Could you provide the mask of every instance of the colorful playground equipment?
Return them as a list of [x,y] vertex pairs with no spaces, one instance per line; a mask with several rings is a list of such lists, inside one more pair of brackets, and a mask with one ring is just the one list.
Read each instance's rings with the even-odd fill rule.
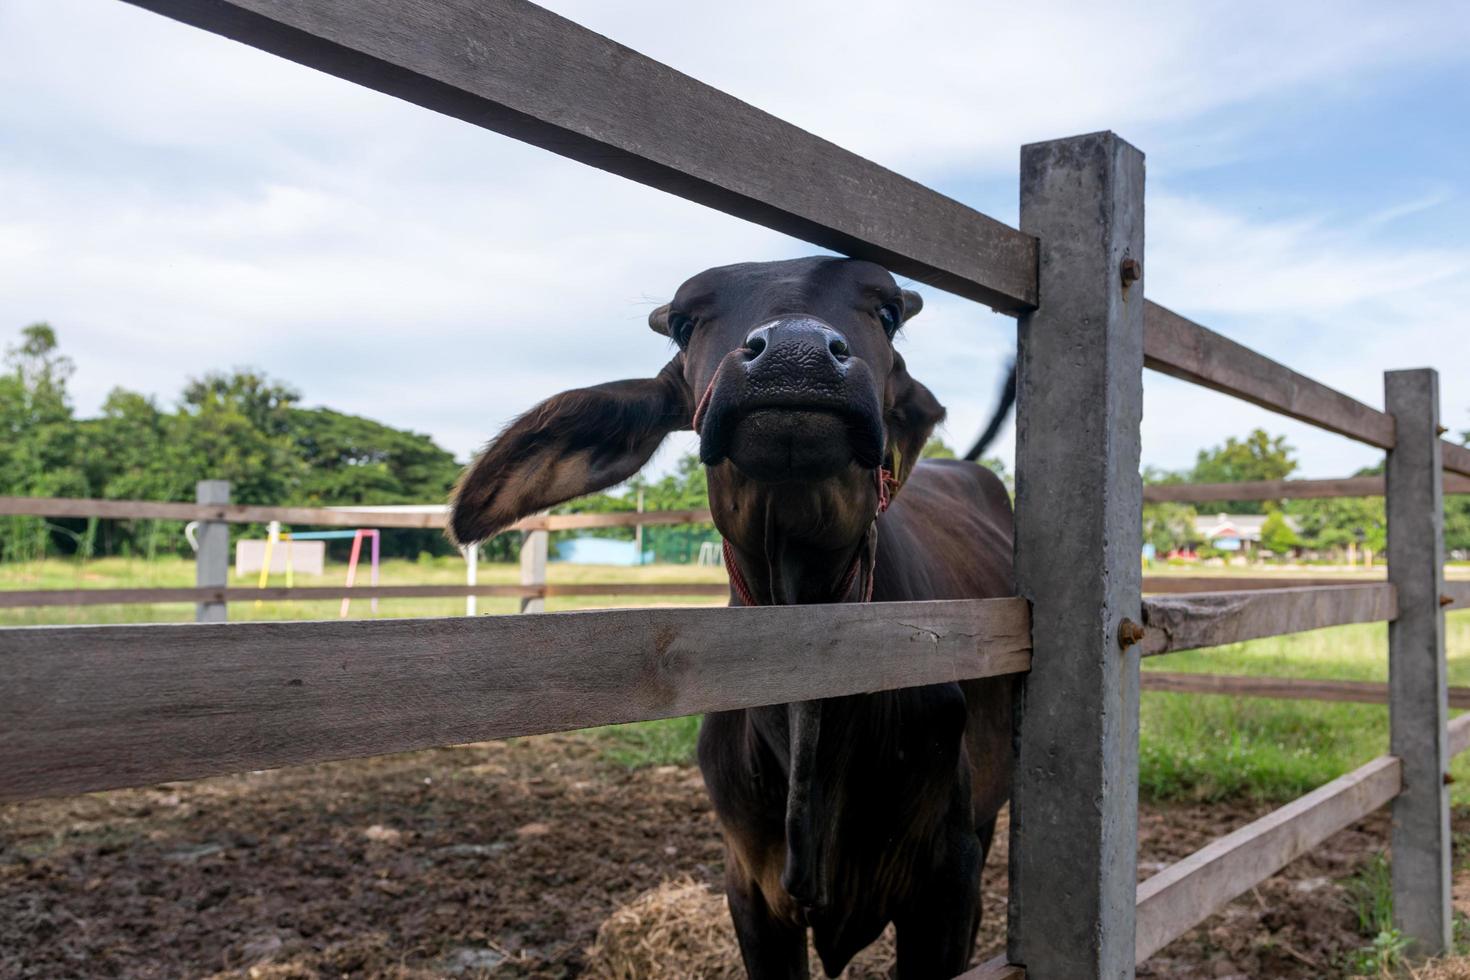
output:
[[[348,588],[353,588],[364,538],[371,538],[370,586],[379,585],[380,553],[380,530],[367,529],[296,532],[283,531],[279,521],[272,521],[268,526],[268,535],[258,585],[262,589],[267,588],[272,562],[273,549],[278,541],[339,540],[352,539],[346,582]],[[287,588],[293,587],[294,569],[289,546],[285,551],[286,557],[285,571]],[[349,614],[351,597],[343,597],[338,618],[346,618]],[[370,599],[372,612],[378,612],[378,601],[376,597]],[[259,608],[261,601],[257,600],[255,604]]]

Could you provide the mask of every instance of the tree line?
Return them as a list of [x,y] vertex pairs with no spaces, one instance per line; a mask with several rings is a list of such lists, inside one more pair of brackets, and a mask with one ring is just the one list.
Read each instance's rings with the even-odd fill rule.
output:
[[[50,324],[27,326],[4,354],[0,388],[0,495],[192,501],[199,479],[228,479],[235,502],[260,505],[333,506],[440,502],[446,500],[463,465],[428,436],[324,407],[304,407],[299,390],[248,368],[210,374],[188,381],[172,406],[121,386],[111,390],[96,418],[78,418],[67,386],[75,370]],[[1273,552],[1341,550],[1351,541],[1381,552],[1387,528],[1381,497],[1276,502],[1236,501],[1210,506],[1207,511],[1267,515],[1262,544]],[[0,560],[29,560],[49,554],[103,555],[189,553],[178,522],[72,520],[0,517]],[[1299,469],[1294,448],[1260,429],[1200,452],[1192,469],[1174,472],[1147,469],[1146,482],[1225,482],[1285,479]],[[568,513],[636,510],[640,496],[645,510],[701,509],[708,506],[705,470],[690,454],[659,479],[638,475],[625,486],[578,499],[556,510]],[[1162,553],[1198,544],[1195,508],[1182,504],[1149,504],[1144,511],[1144,538]],[[705,542],[719,542],[711,524],[645,527],[643,545],[659,561],[694,561]],[[396,530],[382,540],[387,555],[451,554],[454,549],[438,531]],[[1446,500],[1446,546],[1452,550],[1470,550],[1470,496]],[[502,535],[481,549],[489,560],[514,560],[519,550],[519,535]],[[924,450],[925,457],[954,457],[951,448],[934,438]],[[591,533],[630,539],[632,529],[616,528]],[[988,458],[986,464],[1010,481],[1002,462]],[[1382,473],[1382,466],[1355,475]]]
[[[1204,513],[1266,514],[1262,530],[1262,546],[1280,556],[1305,551],[1327,554],[1339,554],[1352,545],[1381,553],[1386,546],[1387,524],[1383,497],[1272,501],[1226,501],[1203,506]],[[1299,466],[1295,449],[1283,438],[1257,428],[1242,439],[1231,437],[1222,445],[1199,451],[1194,467],[1182,471],[1145,470],[1145,483],[1219,483],[1280,480],[1294,476]],[[1202,545],[1195,523],[1199,511],[1192,505],[1177,503],[1151,503],[1144,507],[1144,538],[1161,553]],[[1448,551],[1470,551],[1470,495],[1445,497],[1445,544]],[[1353,476],[1383,475],[1383,463],[1356,471]],[[1459,438],[1470,446],[1470,430],[1459,433]]]

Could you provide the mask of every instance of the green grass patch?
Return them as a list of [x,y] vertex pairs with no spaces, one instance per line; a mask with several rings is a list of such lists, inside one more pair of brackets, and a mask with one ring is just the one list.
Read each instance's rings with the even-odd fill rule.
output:
[[[1212,801],[1239,797],[1281,804],[1295,798],[1388,751],[1388,715],[1386,706],[1149,692],[1141,698],[1140,793],[1144,799]],[[1280,677],[1381,681],[1387,678],[1387,625],[1361,624],[1147,659],[1143,669]],[[1447,616],[1447,643],[1451,684],[1470,684],[1470,612]],[[1451,769],[1458,780],[1451,793],[1456,805],[1470,805],[1470,756],[1457,758]]]
[[628,768],[637,768],[660,765],[688,765],[694,762],[701,715],[612,726],[589,730],[586,734],[600,743],[600,754],[609,761]]

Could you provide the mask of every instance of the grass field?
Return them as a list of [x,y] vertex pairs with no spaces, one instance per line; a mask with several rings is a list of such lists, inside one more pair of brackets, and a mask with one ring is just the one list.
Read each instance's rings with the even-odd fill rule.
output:
[[[1212,800],[1243,797],[1276,802],[1291,799],[1388,750],[1387,709],[1381,706],[1154,693],[1143,695],[1140,792],[1148,799]],[[1145,669],[1347,680],[1385,680],[1387,675],[1387,625],[1369,623],[1173,655],[1145,662]],[[193,584],[193,562],[104,559],[82,565],[66,561],[0,566],[0,589],[161,587]],[[610,758],[629,766],[689,761],[698,724],[691,718],[593,730]],[[194,607],[175,605],[24,609],[0,609],[0,625],[189,621]],[[722,568],[662,565],[633,568],[551,564],[548,578],[555,583],[724,581]],[[382,584],[462,584],[464,565],[457,557],[423,562],[387,561],[382,568]],[[232,604],[232,620],[336,618],[338,602]],[[1470,611],[1447,616],[1450,683],[1470,686]],[[381,600],[379,617],[463,615],[463,599]],[[630,600],[613,597],[570,597],[547,600],[549,611],[628,605]],[[1469,752],[1455,763],[1454,802],[1470,806],[1470,756]],[[480,567],[480,582],[510,584],[519,580],[516,566],[487,564]],[[1261,568],[1153,569],[1158,574],[1262,575]],[[639,604],[720,605],[707,597],[653,596],[636,599]],[[320,578],[297,576],[297,585],[341,584],[346,570],[339,565]],[[516,599],[479,599],[481,613],[515,612]],[[368,601],[355,601],[352,618],[372,616]],[[1288,571],[1283,575],[1323,574],[1315,569]]]

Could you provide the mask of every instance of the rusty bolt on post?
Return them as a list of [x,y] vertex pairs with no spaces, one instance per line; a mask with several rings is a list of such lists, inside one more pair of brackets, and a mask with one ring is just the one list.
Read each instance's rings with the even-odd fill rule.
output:
[[1443,773],[1443,785],[1453,785],[1456,781],[1455,777],[1449,773]]
[[1439,598],[1439,606],[1444,607],[1454,604],[1454,599],[1448,595],[1441,595]]
[[1449,428],[1443,425],[1437,425],[1436,429],[1438,435],[1442,436],[1446,434],[1450,431]]
[[1143,640],[1145,635],[1145,628],[1129,619],[1124,618],[1121,622],[1118,631],[1118,641],[1121,648],[1125,650]]
[[1142,274],[1141,263],[1133,258],[1125,258],[1120,265],[1120,278],[1124,288],[1139,280]]

